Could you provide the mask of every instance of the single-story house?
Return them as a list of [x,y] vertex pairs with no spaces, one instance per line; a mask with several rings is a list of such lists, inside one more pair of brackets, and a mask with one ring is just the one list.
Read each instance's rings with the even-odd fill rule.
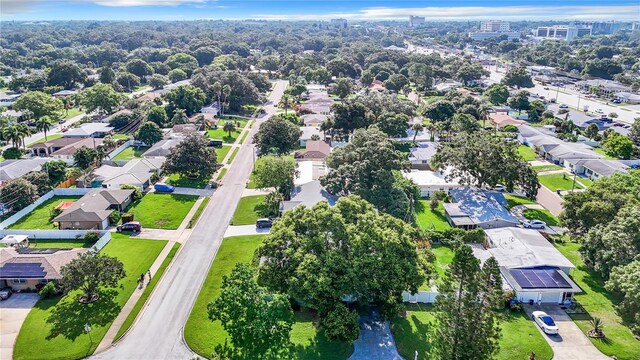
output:
[[534,128],[527,125],[520,125],[518,128],[518,139],[521,143],[530,147],[543,158],[562,166],[569,167],[572,160],[585,159],[599,159],[603,156],[593,151],[591,146],[580,142],[572,143],[565,142],[546,132],[546,129]]
[[501,128],[507,125],[515,125],[513,126],[520,125],[528,123],[523,120],[519,120],[514,118],[509,115],[502,113],[489,113],[488,117],[493,125],[499,128]]
[[319,127],[307,126],[302,126],[301,128],[300,126],[301,135],[299,141],[300,146],[305,147],[306,147],[306,145],[307,141],[311,141],[313,136],[316,135],[320,138],[318,139],[323,139],[324,136]]
[[430,164],[432,157],[436,154],[437,150],[437,144],[433,142],[422,142],[417,144],[418,146],[414,148],[410,148],[410,152],[408,158],[411,164],[411,169],[427,170],[431,170]]
[[9,287],[14,291],[35,290],[40,285],[44,285],[51,281],[62,281],[61,268],[76,258],[81,254],[91,250],[85,248],[71,249],[61,249],[54,251],[44,253],[40,252],[30,252],[29,249],[0,248],[0,288]]
[[490,112],[495,113],[500,113],[507,114],[511,111],[513,111],[513,109],[508,106],[491,106],[490,109],[491,109]]
[[332,102],[316,102],[318,103],[310,102],[312,103],[307,102],[307,103],[302,104],[301,108],[312,113],[318,114],[329,115],[330,115]]
[[330,205],[334,205],[338,197],[330,194],[324,189],[320,183],[319,179],[326,174],[328,170],[323,161],[310,160],[298,162],[298,172],[294,181],[295,187],[291,194],[291,199],[288,201],[282,201],[280,208],[281,212],[291,209],[299,205],[310,207],[322,201],[328,201]]
[[219,112],[219,108],[217,103],[213,103],[203,107],[200,109],[200,113],[205,114],[209,114],[215,116],[217,116]]
[[573,170],[576,174],[581,175],[593,180],[603,177],[610,176],[616,173],[627,173],[629,168],[636,168],[640,166],[640,160],[615,160],[593,159],[581,159],[570,162]]
[[4,92],[0,93],[0,106],[6,107],[10,107],[22,94],[21,93],[9,92]]
[[384,86],[382,81],[376,79],[370,84],[368,88],[375,91],[382,92],[386,91],[386,89]]
[[633,104],[640,104],[640,94],[633,93],[627,92],[619,92],[614,95],[617,99],[618,99],[626,103]]
[[14,159],[6,160],[0,163],[0,185],[11,180],[21,177],[33,171],[37,171],[41,170],[43,165],[52,160],[47,158],[33,157],[35,158],[23,159]]
[[146,158],[161,157],[166,157],[170,152],[172,148],[179,144],[183,140],[180,138],[173,138],[171,139],[165,139],[160,141],[155,144],[144,153],[143,152],[142,157]]
[[301,117],[305,126],[320,126],[324,121],[328,119],[328,115],[318,114],[306,114]]
[[325,158],[331,151],[331,146],[327,142],[320,140],[314,141],[307,141],[306,146],[304,151],[298,151],[294,154],[296,159],[303,159],[305,160],[316,159],[320,160]]
[[106,123],[85,123],[79,126],[81,127],[71,129],[64,133],[63,136],[65,138],[100,138],[104,137],[110,133],[114,128],[110,126]]
[[505,281],[514,291],[518,300],[524,302],[532,301],[538,303],[560,304],[572,299],[574,294],[582,291],[569,276],[569,271],[576,267],[545,238],[537,230],[512,227],[485,230],[486,236],[486,250],[474,249],[474,254],[482,259],[491,256],[495,258],[500,267],[500,271]]
[[502,193],[489,191],[485,191],[468,187],[460,189],[452,189],[448,192],[453,197],[454,203],[445,203],[443,204],[448,222],[455,227],[466,229],[472,229],[478,227],[485,229],[517,226],[520,222],[505,207],[508,203]]
[[19,111],[10,109],[1,113],[0,115],[11,117],[17,121],[21,121],[24,114],[22,111]]
[[77,91],[75,90],[62,90],[52,94],[53,97],[55,97],[59,98],[77,94]]
[[442,192],[449,193],[450,190],[454,189],[458,189],[462,187],[455,179],[447,180],[447,175],[444,173],[439,171],[419,170],[413,170],[409,172],[403,172],[402,175],[406,178],[413,181],[420,189],[422,197],[430,197],[435,192]]
[[456,89],[462,85],[462,83],[452,80],[447,80],[443,82],[438,84],[434,86],[436,90],[441,91],[447,91]]
[[51,157],[59,159],[73,159],[73,156],[78,149],[85,147],[95,149],[103,144],[103,138],[69,138],[79,140],[61,148],[58,150],[50,154]]
[[586,129],[589,125],[594,124],[598,125],[599,130],[603,130],[606,126],[605,122],[601,120],[601,116],[594,116],[583,112],[570,109],[564,109],[568,111],[568,112],[562,114],[558,114],[559,106],[557,104],[549,106],[549,109],[553,110],[555,114],[555,118],[562,120],[568,119],[574,123],[578,127],[582,129]]
[[136,98],[136,100],[140,102],[147,101],[152,101],[156,98],[160,98],[162,95],[161,93],[152,91],[145,94]]
[[115,210],[120,211],[124,211],[131,202],[134,189],[96,189],[90,191],[79,199],[72,205],[64,210],[58,216],[54,217],[53,221],[58,222],[58,229],[92,229],[103,230],[109,227],[109,215]]
[[92,187],[99,187],[111,189],[120,189],[121,185],[133,185],[143,190],[151,185],[151,177],[155,174],[159,173],[164,162],[164,158],[159,157],[155,158],[148,158],[134,159],[127,162],[124,166],[120,167],[116,166],[104,165],[94,171],[96,176],[92,183]]
[[33,156],[38,156],[43,157],[48,156],[57,151],[63,148],[72,144],[80,141],[80,138],[58,138],[52,139],[31,145],[30,150]]

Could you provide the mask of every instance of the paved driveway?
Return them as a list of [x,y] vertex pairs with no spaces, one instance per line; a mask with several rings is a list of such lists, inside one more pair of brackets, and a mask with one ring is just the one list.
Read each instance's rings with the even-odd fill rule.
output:
[[254,225],[240,225],[238,226],[229,226],[226,230],[224,237],[234,236],[251,235],[260,235],[269,234],[270,230],[269,228],[263,228],[259,229]]
[[206,196],[210,196],[214,193],[215,189],[208,188],[202,189],[191,188],[183,187],[176,187],[173,193],[173,194],[184,195]]
[[532,311],[541,310],[552,316],[559,329],[559,335],[546,335],[536,323],[536,326],[553,350],[554,354],[553,360],[602,360],[611,359],[600,352],[564,311],[559,306],[553,305],[531,306],[525,305],[525,310],[530,319]]
[[398,354],[395,342],[389,327],[389,322],[379,320],[375,313],[371,316],[360,316],[360,337],[354,343],[354,351],[348,360],[371,360],[375,359],[386,360],[402,360],[403,358]]
[[13,348],[20,329],[27,315],[38,299],[38,295],[34,293],[23,293],[19,294],[14,294],[8,299],[0,302],[0,359],[12,359]]

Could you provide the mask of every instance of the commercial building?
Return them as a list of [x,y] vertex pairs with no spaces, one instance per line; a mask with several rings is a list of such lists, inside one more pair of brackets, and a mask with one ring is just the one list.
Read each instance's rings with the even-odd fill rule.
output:
[[614,21],[591,22],[589,21],[575,21],[570,24],[572,25],[584,28],[591,28],[590,35],[605,35],[612,34],[616,32],[621,29],[621,24]]
[[553,25],[555,26],[538,27],[535,33],[536,37],[544,39],[553,39],[558,40],[571,41],[576,38],[582,36],[579,34],[585,35],[584,32],[588,30],[590,35],[590,28],[579,28],[575,26],[563,25]]
[[333,25],[337,27],[344,28],[346,28],[348,25],[347,19],[339,18],[335,19],[331,19],[330,22]]
[[510,30],[510,23],[505,21],[498,21],[492,20],[494,21],[487,21],[481,22],[480,27],[480,31],[485,32],[509,32]]
[[506,36],[508,40],[519,39],[521,34],[518,32],[470,32],[468,35],[472,40],[477,41],[494,38],[498,38],[502,36]]
[[421,26],[425,24],[425,17],[419,16],[410,16],[409,19],[409,26],[412,27],[417,27]]

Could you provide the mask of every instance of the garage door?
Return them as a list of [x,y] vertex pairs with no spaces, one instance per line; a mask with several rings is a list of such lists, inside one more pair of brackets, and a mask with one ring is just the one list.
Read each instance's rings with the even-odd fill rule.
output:
[[526,303],[532,300],[535,302],[537,302],[538,298],[538,293],[536,292],[531,293],[529,292],[518,293],[518,300],[519,300]]
[[552,303],[557,304],[559,301],[560,297],[560,293],[542,293],[542,297],[541,302],[544,303]]

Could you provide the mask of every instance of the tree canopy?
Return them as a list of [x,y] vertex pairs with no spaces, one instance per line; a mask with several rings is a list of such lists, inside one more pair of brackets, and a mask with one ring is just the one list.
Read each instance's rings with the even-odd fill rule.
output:
[[143,123],[139,129],[136,134],[136,138],[144,143],[148,146],[151,146],[159,141],[163,139],[163,133],[161,129],[153,122],[149,121],[144,123]]
[[97,110],[99,112],[109,114],[115,111],[124,99],[124,95],[119,93],[114,90],[111,84],[97,84],[80,92],[80,105],[89,113]]
[[502,81],[505,85],[514,87],[518,88],[530,88],[534,87],[533,82],[525,67],[516,67],[518,68],[513,68],[507,71]]
[[253,139],[260,154],[267,154],[274,153],[280,155],[286,154],[294,150],[299,140],[301,133],[300,128],[280,116],[276,115],[261,123],[259,129]]
[[100,253],[87,252],[79,255],[78,257],[62,267],[61,272],[65,287],[69,290],[82,290],[85,301],[93,301],[98,294],[101,288],[112,288],[117,287],[120,280],[125,278],[126,275],[123,263],[115,257],[111,257]]
[[216,153],[213,149],[207,146],[207,142],[201,134],[193,133],[187,135],[179,144],[172,148],[163,165],[163,171],[168,174],[177,173],[181,175],[196,178],[210,178],[217,169]]
[[189,85],[181,85],[167,93],[165,96],[166,101],[168,102],[167,107],[167,112],[173,115],[176,109],[181,109],[185,110],[187,117],[197,112],[205,105],[206,97],[204,93],[197,87]]
[[48,116],[55,119],[59,118],[64,108],[61,100],[55,98],[50,95],[40,91],[29,91],[18,98],[12,106],[14,110],[29,111],[35,120],[45,116]]

